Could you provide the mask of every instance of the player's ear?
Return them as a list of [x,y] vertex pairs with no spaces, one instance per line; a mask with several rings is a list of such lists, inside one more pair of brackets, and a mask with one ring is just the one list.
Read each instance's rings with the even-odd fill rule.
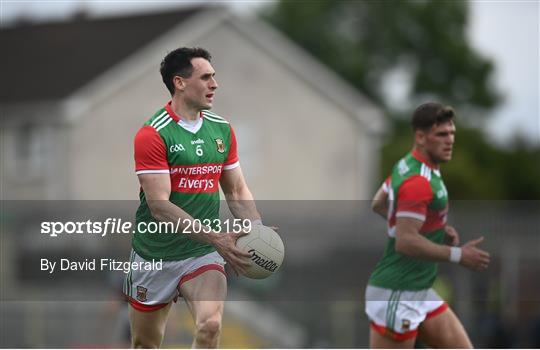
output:
[[176,89],[182,91],[184,91],[185,87],[185,82],[183,78],[179,76],[174,76],[173,79],[173,83]]
[[415,130],[415,144],[420,146],[424,146],[426,142],[426,138],[427,136],[426,132],[420,129],[416,129],[418,130]]

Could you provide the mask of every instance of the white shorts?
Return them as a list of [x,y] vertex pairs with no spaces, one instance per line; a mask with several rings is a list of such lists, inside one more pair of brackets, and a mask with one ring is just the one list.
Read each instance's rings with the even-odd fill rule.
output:
[[418,291],[396,291],[368,285],[366,289],[366,313],[370,320],[370,324],[371,328],[381,334],[392,338],[397,341],[402,341],[416,337],[418,328],[421,323],[428,318],[433,317],[445,311],[449,307],[432,288]]
[[[153,311],[164,307],[174,300],[175,302],[180,294],[179,289],[182,284],[203,273],[209,270],[216,270],[225,274],[224,267],[225,261],[216,251],[202,256],[176,261],[163,261],[160,269],[149,269],[151,270],[137,269],[131,270],[126,276],[123,289],[129,303],[136,309],[140,311]],[[132,250],[130,261],[139,263],[152,262],[143,258]]]

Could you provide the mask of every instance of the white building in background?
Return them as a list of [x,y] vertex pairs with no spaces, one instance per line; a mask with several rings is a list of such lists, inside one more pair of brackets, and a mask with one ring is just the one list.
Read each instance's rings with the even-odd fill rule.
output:
[[1,46],[11,48],[5,60],[0,106],[2,111],[2,198],[7,199],[138,199],[138,182],[134,173],[133,137],[142,124],[170,98],[159,73],[159,63],[166,53],[180,46],[201,46],[211,51],[219,85],[213,111],[230,120],[237,133],[241,163],[248,182],[257,199],[368,199],[377,183],[380,139],[386,128],[382,112],[353,88],[282,35],[261,20],[240,18],[219,7],[200,7],[173,12],[101,19],[77,18],[71,21],[5,28],[0,35]]

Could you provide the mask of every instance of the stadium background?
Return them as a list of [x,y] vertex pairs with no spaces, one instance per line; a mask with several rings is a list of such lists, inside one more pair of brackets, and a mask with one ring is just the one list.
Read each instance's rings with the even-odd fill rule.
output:
[[[454,161],[443,169],[452,201],[452,218],[466,239],[485,233],[487,249],[493,253],[492,267],[484,274],[473,274],[453,266],[442,266],[438,289],[450,299],[478,347],[539,347],[540,307],[538,282],[540,253],[538,229],[540,186],[539,143],[518,137],[502,145],[491,142],[485,132],[491,113],[505,98],[490,82],[497,67],[471,47],[464,32],[468,22],[468,2],[331,2],[319,1],[296,6],[286,1],[261,10],[259,17],[244,18],[219,7],[183,7],[173,11],[96,19],[80,13],[67,22],[34,24],[24,21],[1,28],[0,41],[10,52],[2,58],[2,254],[1,347],[96,347],[125,345],[126,335],[124,306],[113,293],[118,276],[72,274],[49,278],[35,270],[40,256],[126,256],[129,240],[47,240],[37,236],[35,225],[44,214],[104,216],[112,212],[129,219],[135,202],[122,201],[136,198],[137,184],[132,171],[131,139],[137,128],[167,97],[156,70],[165,50],[185,44],[206,46],[214,55],[220,86],[215,111],[231,119],[238,133],[242,166],[267,222],[279,224],[287,249],[286,264],[280,274],[262,283],[232,279],[222,347],[367,347],[367,323],[362,306],[364,284],[384,245],[383,223],[369,212],[367,200],[394,161],[410,148],[410,135],[404,120],[411,107],[426,98],[442,100],[455,106],[459,113],[459,132]],[[395,106],[382,91],[384,74],[396,69],[410,72],[412,81],[406,105]],[[191,321],[184,306],[171,317],[165,345],[186,346],[191,340]]]

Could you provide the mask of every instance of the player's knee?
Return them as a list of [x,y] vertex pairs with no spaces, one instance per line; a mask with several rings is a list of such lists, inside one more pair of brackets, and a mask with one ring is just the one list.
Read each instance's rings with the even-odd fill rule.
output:
[[162,337],[158,336],[160,335],[151,336],[139,334],[133,334],[132,337],[132,348],[147,349],[156,349],[160,347]]
[[196,328],[197,332],[197,338],[201,341],[210,343],[214,341],[219,337],[221,330],[221,321],[214,319],[209,319],[198,323]]
[[159,348],[159,344],[154,343],[156,342],[149,341],[148,339],[144,339],[135,337],[132,340],[132,348],[139,349],[155,349]]

